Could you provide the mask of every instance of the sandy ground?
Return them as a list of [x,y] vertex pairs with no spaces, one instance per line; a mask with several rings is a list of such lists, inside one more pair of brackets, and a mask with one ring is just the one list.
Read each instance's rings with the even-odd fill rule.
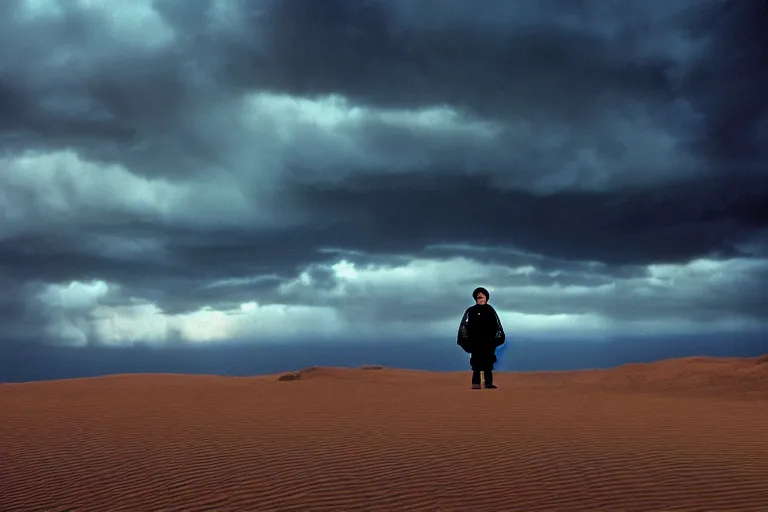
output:
[[277,375],[245,378],[174,375],[123,375],[86,379],[0,385],[0,511],[358,511],[674,511],[768,511],[768,360],[695,358],[595,371],[496,375],[498,390],[470,390],[468,373],[440,373],[379,369],[314,368],[302,372],[300,380],[280,381]]

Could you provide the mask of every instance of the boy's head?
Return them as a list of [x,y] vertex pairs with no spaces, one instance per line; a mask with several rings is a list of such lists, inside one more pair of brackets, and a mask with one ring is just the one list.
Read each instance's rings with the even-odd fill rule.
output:
[[474,290],[472,295],[474,299],[478,305],[483,305],[487,303],[489,299],[489,293],[484,287],[479,287]]

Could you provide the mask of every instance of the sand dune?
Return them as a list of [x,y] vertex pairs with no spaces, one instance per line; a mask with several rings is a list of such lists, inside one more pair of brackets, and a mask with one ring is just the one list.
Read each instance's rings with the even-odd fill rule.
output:
[[0,511],[357,511],[683,511],[768,511],[768,360],[693,358],[595,371],[497,375],[498,390],[469,390],[469,373],[438,373],[383,369],[314,368],[297,372],[292,380],[280,380],[278,375],[245,378],[177,375],[120,375],[86,379],[0,385]]

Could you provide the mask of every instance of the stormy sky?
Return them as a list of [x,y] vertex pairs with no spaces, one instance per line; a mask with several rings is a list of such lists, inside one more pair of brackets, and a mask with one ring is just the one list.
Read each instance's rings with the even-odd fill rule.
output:
[[763,1],[491,0],[166,0],[5,0],[0,3],[0,338],[34,344],[73,346],[123,346],[139,343],[184,345],[237,340],[455,338],[458,322],[475,286],[486,286],[509,335],[598,338],[629,334],[669,335],[765,330],[768,307],[768,44],[768,8]]

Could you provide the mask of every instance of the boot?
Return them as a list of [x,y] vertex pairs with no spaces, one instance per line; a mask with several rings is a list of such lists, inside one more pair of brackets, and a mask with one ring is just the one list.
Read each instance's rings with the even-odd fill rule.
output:
[[492,370],[487,370],[483,372],[484,374],[484,378],[485,388],[488,389],[498,389],[496,388],[498,387],[493,384],[493,375]]
[[481,372],[477,370],[473,370],[472,375],[472,389],[481,389]]

